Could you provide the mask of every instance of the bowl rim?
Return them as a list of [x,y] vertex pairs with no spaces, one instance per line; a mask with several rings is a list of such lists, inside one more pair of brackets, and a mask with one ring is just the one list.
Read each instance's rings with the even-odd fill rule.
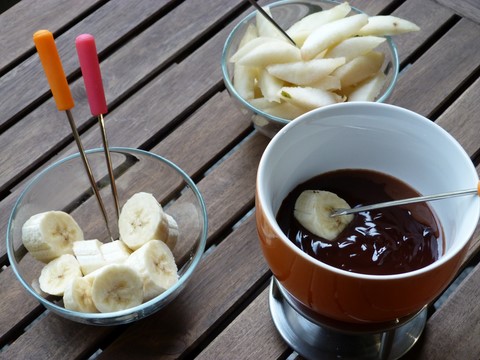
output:
[[[480,197],[476,198],[477,223],[470,225],[466,236],[465,245],[440,257],[439,259],[428,265],[419,269],[399,274],[379,275],[367,274],[343,270],[318,260],[304,252],[291,241],[287,237],[280,228],[275,219],[275,214],[271,215],[264,209],[272,207],[270,205],[266,206],[267,202],[264,193],[258,190],[262,188],[260,184],[264,183],[265,169],[267,169],[267,160],[274,151],[277,142],[294,127],[303,122],[312,121],[313,116],[319,120],[324,112],[329,112],[333,111],[338,107],[350,107],[354,108],[369,107],[373,108],[377,107],[404,114],[412,121],[422,121],[425,126],[430,128],[452,141],[452,145],[460,151],[466,157],[470,158],[463,148],[453,136],[437,124],[421,115],[405,108],[390,104],[371,102],[362,102],[340,103],[316,109],[309,112],[292,121],[280,130],[271,140],[263,153],[258,166],[258,170],[256,180],[256,185],[258,200],[263,210],[263,216],[269,220],[269,225],[281,241],[298,256],[314,266],[334,273],[340,276],[345,276],[361,280],[388,281],[412,278],[416,276],[421,275],[441,266],[456,256],[471,241],[473,234],[480,219]],[[478,183],[479,177],[472,162],[470,168]],[[352,114],[357,112],[354,110],[349,110]]]
[[[230,94],[238,101],[249,110],[274,122],[285,125],[292,121],[272,115],[252,106],[249,102],[239,95],[234,86],[229,76],[228,65],[229,62],[227,58],[231,44],[238,31],[241,31],[245,24],[249,22],[252,18],[256,16],[257,11],[255,10],[239,21],[228,35],[223,48],[221,56],[221,68],[223,80],[226,87]],[[382,95],[376,100],[373,102],[383,103],[389,98],[397,82],[400,69],[400,63],[398,50],[391,36],[384,36],[387,40],[387,44],[392,54],[393,74],[392,80]],[[310,3],[314,2],[319,4],[324,3],[335,5],[341,4],[342,2],[335,0],[281,0],[264,5],[264,6],[275,7],[286,5],[294,5],[300,3]],[[366,13],[361,10],[353,6],[351,6],[352,11],[359,13]]]
[[[41,171],[33,178],[29,181],[15,202],[15,203],[8,220],[6,238],[7,254],[10,265],[16,277],[27,291],[36,298],[39,302],[55,312],[72,320],[81,320],[84,322],[92,323],[93,321],[112,320],[112,323],[96,323],[96,325],[104,325],[108,326],[121,324],[136,320],[145,317],[141,316],[123,322],[123,318],[148,309],[154,309],[150,314],[156,311],[155,304],[159,304],[184,285],[198,265],[202,257],[205,250],[208,233],[208,219],[206,206],[202,195],[194,182],[185,171],[171,161],[155,153],[139,149],[126,147],[109,147],[110,152],[115,153],[123,153],[138,154],[159,160],[179,173],[188,186],[190,187],[199,203],[204,224],[199,241],[198,248],[191,260],[191,264],[174,285],[158,296],[134,307],[118,311],[106,313],[86,313],[67,309],[52,302],[38,294],[25,280],[22,276],[17,266],[17,262],[15,258],[11,227],[19,205],[31,188],[51,170],[80,157],[80,153],[75,153],[54,162]],[[88,154],[104,153],[104,148],[95,148],[84,151]]]

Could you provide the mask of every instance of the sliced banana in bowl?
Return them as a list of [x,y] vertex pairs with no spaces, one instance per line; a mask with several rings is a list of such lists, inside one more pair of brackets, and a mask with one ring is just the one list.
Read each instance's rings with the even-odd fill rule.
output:
[[[158,155],[136,149],[111,148],[112,163],[122,166],[117,181],[122,208],[121,219],[110,224],[117,223],[119,228],[112,227],[113,240],[107,234],[88,180],[78,175],[84,168],[78,153],[53,164],[27,184],[13,208],[7,229],[7,252],[11,269],[27,292],[53,313],[80,323],[107,326],[129,323],[153,314],[170,302],[182,291],[200,262],[206,245],[208,220],[205,203],[196,185],[181,168]],[[93,170],[106,170],[103,148],[86,151]],[[113,217],[115,212],[106,195],[106,205]],[[99,183],[100,191],[110,191],[106,183]]]
[[72,216],[62,211],[49,211],[32,216],[22,227],[22,241],[34,258],[47,263],[43,268],[38,280],[40,290],[46,294],[63,297],[64,307],[70,310],[89,313],[105,313],[125,310],[141,304],[158,296],[175,284],[179,278],[177,265],[172,251],[179,236],[178,224],[173,217],[165,212],[159,202],[151,193],[139,192],[130,197],[123,206],[118,222],[121,239],[103,243],[97,239],[83,240],[83,232]]

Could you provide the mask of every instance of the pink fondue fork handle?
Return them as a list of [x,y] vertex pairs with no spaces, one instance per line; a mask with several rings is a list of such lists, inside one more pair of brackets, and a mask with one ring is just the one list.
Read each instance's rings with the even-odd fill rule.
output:
[[89,34],[81,34],[76,39],[76,44],[77,52],[85,85],[87,95],[92,115],[97,116],[107,113],[107,107],[100,69],[94,37]]

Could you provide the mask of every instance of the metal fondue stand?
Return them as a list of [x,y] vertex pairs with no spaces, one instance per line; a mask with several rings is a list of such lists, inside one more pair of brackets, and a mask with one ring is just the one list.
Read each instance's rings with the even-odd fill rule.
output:
[[299,354],[307,359],[356,359],[360,360],[365,359],[398,359],[411,349],[419,338],[425,326],[427,318],[427,306],[416,314],[405,319],[398,319],[392,322],[365,326],[345,323],[323,317],[315,313],[300,303],[287,292],[273,276],[271,283],[269,297],[270,312],[274,323],[282,338]]

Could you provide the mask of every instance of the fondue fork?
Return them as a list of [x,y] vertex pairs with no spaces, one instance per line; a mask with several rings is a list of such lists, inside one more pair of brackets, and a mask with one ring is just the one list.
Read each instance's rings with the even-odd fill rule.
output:
[[438,200],[454,197],[460,196],[473,195],[480,195],[480,181],[475,188],[469,189],[450,192],[430,195],[416,197],[398,200],[390,201],[369,205],[348,209],[334,209],[330,215],[332,217],[362,212],[377,209],[422,202]]
[[111,158],[107,138],[103,114],[108,113],[104,90],[98,58],[94,36],[87,34],[82,34],[76,37],[75,43],[83,77],[90,108],[92,115],[97,117],[101,132],[104,150],[110,181],[111,190],[113,195],[117,219],[118,220],[120,213],[118,197],[114,176]]
[[296,46],[296,44],[294,40],[285,32],[271,16],[267,15],[269,14],[254,0],[249,0],[249,1],[260,13],[263,16],[279,30],[292,44]]
[[70,90],[57,49],[52,33],[47,30],[39,30],[33,34],[33,39],[52,93],[54,100],[59,111],[65,111],[75,140],[90,183],[96,197],[98,203],[110,237],[113,242],[113,239],[109,224],[107,213],[92,171],[87,158],[78,132],[74,120],[71,110],[74,106],[74,102]]

